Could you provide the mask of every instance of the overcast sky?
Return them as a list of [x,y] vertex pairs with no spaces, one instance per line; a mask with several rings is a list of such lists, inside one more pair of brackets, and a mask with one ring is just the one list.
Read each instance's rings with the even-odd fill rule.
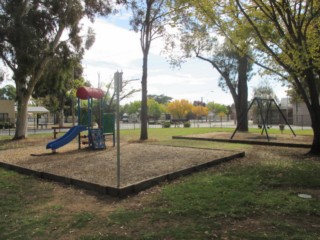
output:
[[[109,83],[116,71],[123,71],[123,79],[127,80],[136,79],[140,80],[130,82],[130,87],[137,89],[141,89],[142,61],[142,54],[139,41],[139,34],[130,31],[128,14],[119,14],[106,18],[98,18],[92,25],[96,34],[96,40],[92,48],[86,52],[83,60],[84,72],[84,77],[91,82],[94,87],[98,87],[98,80],[100,75],[100,80],[103,86]],[[149,56],[148,79],[148,94],[157,95],[163,94],[174,99],[186,99],[193,103],[194,100],[208,102],[213,102],[230,105],[233,103],[230,93],[223,92],[218,86],[219,75],[208,63],[198,59],[192,59],[186,63],[179,69],[172,69],[166,60],[165,56],[161,54],[162,43],[159,39],[157,42],[153,42]],[[272,82],[272,85],[279,99],[286,97],[285,92],[280,83]],[[252,97],[252,89],[259,83],[259,76],[255,76],[249,83],[249,101]],[[136,100],[141,100],[141,93],[136,93],[134,96],[122,102],[122,104]],[[84,21],[84,25],[88,25],[88,21]],[[5,84],[4,82],[1,87]]]
[[[119,14],[108,18],[98,18],[92,25],[96,34],[96,40],[92,48],[86,52],[83,62],[85,67],[84,72],[86,78],[96,87],[98,86],[98,75],[100,75],[100,80],[104,85],[112,79],[114,73],[118,70],[123,72],[123,78],[127,80],[132,79],[139,79],[139,81],[133,81],[130,85],[135,88],[140,89],[141,85],[140,81],[142,73],[142,54],[139,41],[139,34],[133,32],[128,25],[128,16]],[[219,75],[211,66],[209,63],[197,59],[193,59],[186,63],[179,69],[172,69],[166,59],[161,53],[162,44],[160,40],[152,43],[149,59],[148,76],[148,94],[154,94],[158,95],[163,94],[171,97],[174,99],[186,99],[192,102],[195,100],[207,102],[213,101],[215,102],[229,105],[233,103],[230,93],[223,92],[218,86]],[[279,99],[286,97],[285,90],[279,82],[271,82]],[[259,76],[255,76],[253,80],[249,82],[249,101],[252,97],[252,89],[257,86],[259,80]],[[137,93],[131,98],[124,102],[128,102],[141,99],[141,93]]]

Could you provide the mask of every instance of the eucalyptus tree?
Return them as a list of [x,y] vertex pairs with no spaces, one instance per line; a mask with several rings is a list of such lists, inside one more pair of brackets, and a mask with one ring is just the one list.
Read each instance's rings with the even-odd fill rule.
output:
[[171,11],[168,4],[167,5],[167,0],[134,0],[130,2],[130,7],[132,11],[133,16],[130,23],[134,31],[140,33],[140,43],[143,56],[141,87],[142,85],[141,115],[140,113],[141,121],[141,130],[140,139],[144,140],[148,139],[148,134],[147,127],[148,121],[147,90],[148,68],[148,58],[152,42],[158,38],[163,37],[166,27],[171,21],[170,15]]
[[81,26],[79,21],[86,16],[93,21],[96,14],[101,14],[105,15],[111,13],[111,1],[95,0],[90,1],[84,0],[68,0],[64,1],[56,0],[43,1],[33,0],[17,0],[15,1],[0,1],[0,58],[4,64],[12,70],[13,74],[13,79],[16,85],[17,109],[18,109],[16,126],[15,139],[25,138],[27,135],[27,105],[35,86],[45,71],[60,45],[65,43],[71,49],[77,50],[81,47],[82,39],[80,35]]
[[[70,97],[70,101],[71,105],[74,105],[74,98],[76,94],[76,89],[82,86],[86,85],[84,80],[82,76],[83,70],[81,64],[82,56],[82,52],[76,54],[70,51],[70,50],[66,44],[60,44],[60,46],[56,49],[56,53],[51,62],[50,63],[50,68],[45,69],[41,77],[37,83],[31,96],[36,99],[43,98],[45,99],[44,103],[49,110],[57,116],[56,119],[60,126],[62,126],[64,121],[64,111],[66,107],[66,103]],[[75,113],[74,112],[74,106],[68,106],[71,110],[71,114]]]
[[[225,26],[220,31],[221,26],[213,22],[208,23],[210,19],[205,21],[196,15],[191,17],[189,13],[181,16],[180,23],[180,30],[178,35],[178,44],[174,43],[176,37],[168,38],[169,42],[166,47],[166,52],[170,52],[170,60],[172,65],[179,65],[188,58],[195,57],[209,63],[220,74],[219,85],[224,91],[231,93],[235,105],[237,121],[239,127],[239,131],[248,131],[247,103],[248,101],[248,82],[251,78],[251,74],[253,63],[251,59],[252,56],[247,37],[239,38],[239,25],[229,26],[228,31]],[[218,39],[218,34],[224,34],[219,39],[224,39],[222,44]],[[237,43],[230,35],[237,36]],[[178,54],[175,53],[174,49],[179,49]],[[201,14],[201,18],[205,17]]]
[[303,100],[307,107],[311,117],[312,127],[314,135],[313,142],[309,154],[320,155],[320,71],[320,33],[319,29],[320,17],[320,2],[317,0],[280,0],[276,1],[272,0],[236,0],[234,1],[243,17],[245,17],[250,25],[252,34],[254,40],[253,44],[256,50],[267,56],[283,70],[287,74],[287,79]]
[[16,95],[15,92],[15,87],[10,84],[9,84],[7,85],[6,85],[2,88],[0,88],[0,99],[3,100],[15,100]]

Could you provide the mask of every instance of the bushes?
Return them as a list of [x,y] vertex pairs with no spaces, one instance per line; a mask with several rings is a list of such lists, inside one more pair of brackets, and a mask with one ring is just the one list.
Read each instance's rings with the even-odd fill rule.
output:
[[170,128],[171,126],[171,125],[170,121],[165,121],[162,123],[162,127],[165,128]]
[[183,126],[184,124],[184,128],[190,128],[191,124],[190,121],[186,121],[188,122],[184,122]]
[[[174,123],[175,127],[178,126],[178,128],[180,124],[183,124],[184,128],[190,128],[191,126],[191,125],[190,121],[185,121],[187,122],[176,122]],[[163,122],[162,123],[162,127],[165,128],[170,128],[172,123],[169,121],[165,121]]]
[[4,129],[13,128],[14,126],[14,124],[13,123],[5,122],[0,122],[0,129]]

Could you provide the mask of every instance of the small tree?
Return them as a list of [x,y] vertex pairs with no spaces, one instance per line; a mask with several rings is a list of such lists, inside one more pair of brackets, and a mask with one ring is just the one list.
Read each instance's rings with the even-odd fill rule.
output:
[[192,108],[192,112],[198,119],[204,116],[208,116],[209,111],[207,107],[199,106],[193,106]]
[[141,101],[136,101],[132,102],[128,103],[130,104],[125,104],[124,108],[123,106],[123,111],[128,114],[131,115],[131,114],[135,114],[139,112],[141,108]]
[[[234,1],[224,1],[216,0],[204,1],[192,0],[186,1],[182,0],[178,0],[173,3],[177,5],[188,6],[187,10],[180,14],[176,20],[180,30],[179,34],[175,34],[179,40],[177,45],[176,39],[168,44],[169,53],[171,56],[171,63],[177,65],[189,58],[195,57],[208,63],[220,74],[219,85],[223,90],[230,93],[234,102],[239,130],[244,132],[248,131],[248,120],[246,114],[247,110],[248,92],[248,81],[250,81],[253,61],[251,46],[251,35],[245,17],[239,15],[239,11],[235,5]],[[176,49],[180,51],[173,51]]]
[[156,101],[153,99],[148,99],[148,111],[149,117],[151,117],[155,119],[156,120],[160,118],[162,112],[163,113],[164,111],[164,107],[163,109],[162,104],[160,104]]
[[187,100],[183,99],[181,100],[176,100],[172,102],[169,103],[167,107],[168,112],[173,115],[174,118],[181,119],[186,118],[186,117],[192,110],[193,105]]

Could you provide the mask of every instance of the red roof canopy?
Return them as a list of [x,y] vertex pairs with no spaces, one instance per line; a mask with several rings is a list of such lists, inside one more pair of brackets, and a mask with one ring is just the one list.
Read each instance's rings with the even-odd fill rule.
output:
[[104,93],[101,89],[95,88],[83,87],[79,87],[77,91],[77,97],[81,99],[85,99],[92,98],[101,99],[102,97],[103,99]]

